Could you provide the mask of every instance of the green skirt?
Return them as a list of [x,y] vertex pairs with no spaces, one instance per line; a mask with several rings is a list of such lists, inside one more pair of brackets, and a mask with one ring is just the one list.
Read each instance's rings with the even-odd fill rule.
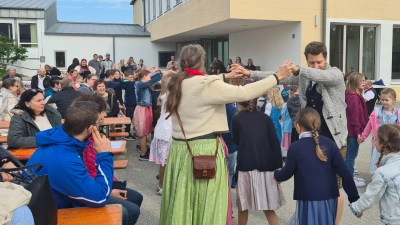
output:
[[[221,143],[219,147],[216,164],[216,175],[214,179],[199,180],[193,177],[193,164],[192,159],[187,149],[185,141],[181,141],[173,140],[170,147],[164,178],[160,217],[160,225],[225,225],[227,222],[228,200],[228,174],[226,165],[225,154]],[[215,155],[216,139],[197,139],[189,142],[194,156],[201,155]]]

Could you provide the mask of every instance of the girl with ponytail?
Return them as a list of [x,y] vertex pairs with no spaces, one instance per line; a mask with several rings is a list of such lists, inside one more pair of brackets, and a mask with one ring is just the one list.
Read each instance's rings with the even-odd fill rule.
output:
[[279,142],[272,119],[264,113],[256,110],[257,103],[257,99],[239,103],[239,112],[232,120],[232,132],[233,140],[238,147],[237,163],[238,177],[238,181],[236,194],[238,211],[238,224],[241,225],[247,224],[248,214],[248,210],[262,210],[271,225],[279,225],[279,220],[275,212],[285,204],[285,201],[281,187],[273,178],[273,172],[277,169],[282,167],[282,156]]
[[289,179],[294,175],[294,200],[297,200],[296,212],[289,222],[289,225],[300,224],[314,224],[335,225],[337,214],[341,212],[341,206],[338,201],[339,193],[338,182],[336,174],[340,176],[343,180],[343,185],[344,189],[347,194],[349,202],[355,202],[360,198],[352,176],[348,170],[341,154],[335,142],[328,138],[318,134],[321,123],[320,117],[317,111],[312,108],[306,108],[299,111],[295,123],[296,129],[299,134],[299,140],[290,145],[285,166],[280,170],[275,171],[274,177],[277,182],[285,181]]
[[365,210],[371,208],[373,204],[379,201],[380,209],[380,219],[383,224],[400,224],[400,201],[399,197],[400,175],[400,126],[393,124],[386,124],[379,127],[377,131],[375,146],[377,151],[380,155],[378,162],[379,167],[378,167],[373,175],[371,183],[367,186],[365,193],[361,196],[359,200],[350,204],[350,208],[353,214],[360,218]]

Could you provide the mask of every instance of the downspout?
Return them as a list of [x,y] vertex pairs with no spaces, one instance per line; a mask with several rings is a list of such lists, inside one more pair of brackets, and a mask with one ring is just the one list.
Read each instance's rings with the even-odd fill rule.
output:
[[143,16],[144,14],[143,21],[143,28],[144,30],[142,31],[146,32],[146,6],[145,8],[146,4],[145,6],[145,0],[142,0],[143,4]]
[[326,22],[327,12],[326,14],[327,8],[327,0],[322,0],[322,42],[325,43],[326,43]]
[[116,62],[115,59],[115,36],[113,36],[113,62],[115,63]]

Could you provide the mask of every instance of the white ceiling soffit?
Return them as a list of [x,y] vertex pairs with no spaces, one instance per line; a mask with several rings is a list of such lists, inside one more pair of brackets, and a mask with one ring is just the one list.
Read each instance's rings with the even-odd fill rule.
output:
[[224,21],[223,21],[203,27],[198,28],[193,30],[182,33],[157,40],[158,41],[173,41],[178,42],[185,41],[196,40],[200,38],[213,38],[230,34],[244,31],[258,29],[273,26],[284,24],[290,21],[284,21],[262,20],[255,20],[233,19],[229,19]]

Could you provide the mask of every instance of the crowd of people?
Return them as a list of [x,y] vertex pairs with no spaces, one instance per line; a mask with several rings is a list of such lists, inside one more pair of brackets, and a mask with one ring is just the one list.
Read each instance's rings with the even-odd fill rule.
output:
[[[106,60],[94,53],[91,61],[74,59],[64,76],[58,69],[47,65],[38,69],[29,86],[25,86],[12,67],[2,81],[0,119],[11,121],[7,140],[9,148],[38,148],[25,165],[43,164],[39,175],[47,174],[58,208],[83,207],[101,207],[107,204],[121,204],[123,208],[123,224],[135,224],[139,217],[143,197],[138,191],[121,187],[121,182],[114,176],[111,143],[102,133],[102,122],[105,117],[130,117],[132,123],[123,128],[129,135],[126,140],[139,140],[140,161],[152,161],[160,165],[156,193],[161,196],[160,224],[233,224],[231,188],[236,188],[239,225],[247,224],[249,210],[263,210],[269,224],[280,224],[276,211],[286,203],[280,183],[294,177],[294,199],[298,203],[289,224],[339,224],[345,201],[339,191],[339,175],[348,198],[351,212],[359,218],[374,202],[379,201],[381,213],[380,218],[384,224],[400,224],[400,209],[397,192],[400,156],[400,131],[395,91],[387,87],[379,95],[361,73],[352,71],[344,75],[339,69],[328,64],[326,44],[311,41],[306,47],[304,53],[308,66],[302,68],[287,60],[274,71],[257,71],[251,59],[244,66],[239,56],[225,67],[216,57],[210,66],[205,65],[205,50],[199,45],[187,45],[182,50],[178,61],[172,56],[166,72],[154,67],[147,67],[141,59],[137,65],[132,57],[117,64],[110,60],[110,54],[106,54]],[[371,133],[373,138],[370,171],[374,174],[365,194],[360,197],[356,188],[366,186],[365,181],[358,177],[354,167],[359,147]],[[0,166],[7,168],[16,167],[0,149]],[[22,203],[11,210],[18,216],[30,210]],[[0,187],[13,178],[6,173],[1,173]],[[150,134],[153,138],[149,148],[146,139]],[[203,73],[208,68],[214,76]],[[381,106],[374,106],[379,96]],[[276,85],[284,85],[282,90]]]

